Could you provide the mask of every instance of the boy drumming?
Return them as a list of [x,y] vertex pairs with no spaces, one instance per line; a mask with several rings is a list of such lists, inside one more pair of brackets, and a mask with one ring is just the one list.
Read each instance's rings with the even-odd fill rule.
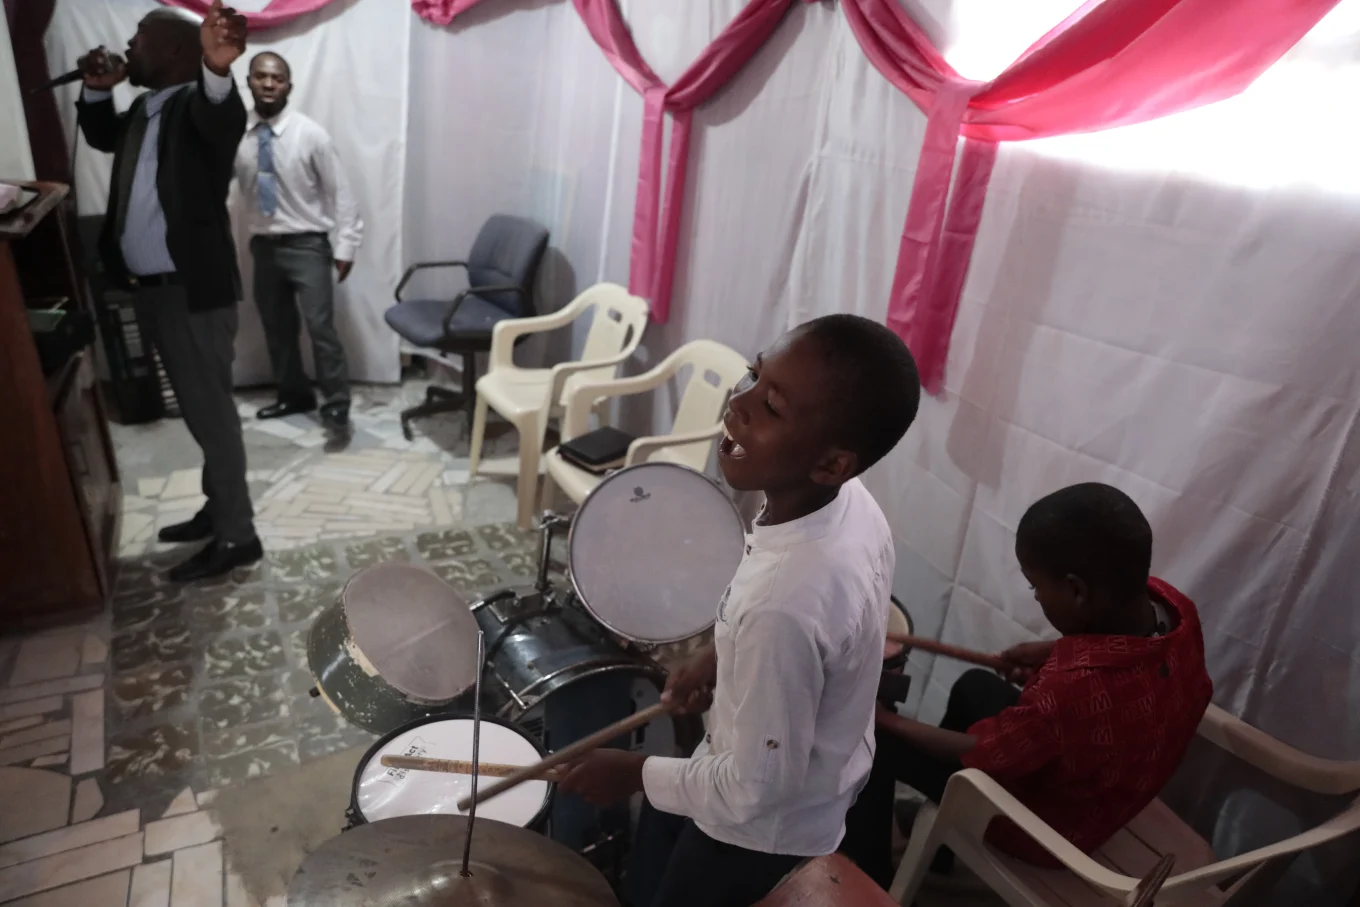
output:
[[[1107,484],[1089,483],[1067,487],[1033,503],[1018,525],[1015,554],[1046,618],[1062,635],[1061,639],[1022,644],[1003,653],[1009,678],[1025,684],[1023,692],[989,671],[969,670],[954,684],[940,728],[878,710],[878,748],[872,775],[849,815],[842,850],[883,887],[889,887],[894,871],[890,856],[894,781],[903,781],[938,803],[950,775],[965,766],[985,771],[1074,845],[1088,852],[1098,848],[1153,800],[1179,764],[1211,699],[1212,685],[1205,669],[1202,633],[1194,604],[1169,584],[1149,576],[1153,534],[1143,514],[1128,496]],[[1013,824],[999,820],[988,829],[988,839],[1002,850],[1035,863],[1053,865],[1053,858]],[[953,859],[945,855],[934,868],[944,870]]]
[[618,750],[598,750],[574,765],[559,787],[601,806],[616,803],[641,790],[647,795],[628,885],[632,907],[747,907],[768,893],[802,858],[833,853],[844,831],[844,818],[872,765],[874,704],[881,672],[886,615],[894,564],[894,541],[880,509],[856,476],[891,451],[913,420],[919,403],[919,377],[906,346],[887,328],[859,316],[833,315],[804,324],[785,335],[758,360],[730,399],[718,464],[733,489],[764,491],[766,503],[747,539],[746,554],[718,608],[713,645],[670,675],[663,699],[695,712],[712,702],[708,734],[692,759],[653,758]]

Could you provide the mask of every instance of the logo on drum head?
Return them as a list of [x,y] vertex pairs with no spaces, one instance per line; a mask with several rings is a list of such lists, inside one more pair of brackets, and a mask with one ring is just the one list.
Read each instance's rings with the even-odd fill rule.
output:
[[631,499],[632,504],[647,500],[652,496],[640,486],[633,489],[633,496]]

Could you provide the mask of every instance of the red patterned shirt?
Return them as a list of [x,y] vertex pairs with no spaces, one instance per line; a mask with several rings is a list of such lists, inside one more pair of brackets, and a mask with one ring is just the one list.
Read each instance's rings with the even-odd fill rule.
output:
[[[962,757],[963,765],[985,771],[1070,842],[1088,854],[1103,844],[1156,797],[1180,762],[1210,701],[1213,686],[1206,672],[1201,628],[1194,604],[1168,583],[1150,578],[1149,593],[1179,622],[1163,636],[1077,635],[1058,639],[1049,657],[1027,684],[1016,705],[973,725],[968,732],[978,738],[976,746]],[[992,823],[986,838],[1003,851],[1041,865],[1053,865],[1055,860],[1012,823],[1003,819]]]

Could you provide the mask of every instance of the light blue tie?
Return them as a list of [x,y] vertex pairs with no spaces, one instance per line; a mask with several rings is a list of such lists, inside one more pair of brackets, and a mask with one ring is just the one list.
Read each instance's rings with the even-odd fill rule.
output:
[[257,127],[258,153],[257,199],[260,210],[265,216],[274,216],[278,206],[278,186],[272,149],[273,131],[267,123],[261,123]]

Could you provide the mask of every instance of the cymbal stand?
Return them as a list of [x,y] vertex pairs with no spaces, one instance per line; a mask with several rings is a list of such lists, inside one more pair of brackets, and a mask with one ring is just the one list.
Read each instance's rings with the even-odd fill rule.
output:
[[474,689],[474,712],[471,783],[472,802],[469,807],[466,833],[460,875],[465,878],[471,877],[470,862],[470,855],[476,812],[476,798],[479,776],[479,750],[482,697],[481,696],[482,676],[485,670],[485,633],[479,630],[477,640],[477,661],[478,669]]

